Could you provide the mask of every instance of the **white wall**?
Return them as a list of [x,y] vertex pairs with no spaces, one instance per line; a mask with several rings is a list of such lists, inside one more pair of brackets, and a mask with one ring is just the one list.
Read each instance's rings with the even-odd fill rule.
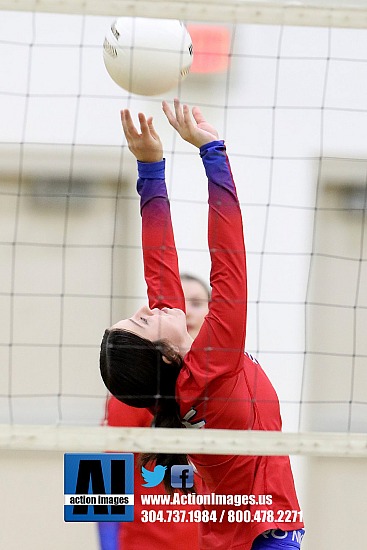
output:
[[82,546],[91,550],[98,549],[98,538],[96,525],[86,523],[65,523],[63,519],[63,453],[36,453],[31,452],[1,452],[0,487],[1,492],[0,511],[3,521],[3,528],[0,537],[1,547],[10,550],[16,550],[23,547],[29,550],[35,550],[41,548],[52,548],[57,550],[65,548],[76,549]]
[[[111,19],[0,13],[0,120],[0,165],[2,176],[0,187],[0,422],[22,422],[96,424],[102,418],[105,391],[98,374],[98,345],[104,329],[113,321],[133,311],[145,298],[139,246],[139,214],[135,190],[135,165],[123,142],[118,113],[123,106],[153,114],[164,143],[168,167],[167,176],[181,269],[208,278],[209,260],[206,248],[206,181],[196,151],[177,139],[160,112],[160,98],[130,97],[110,80],[103,66],[101,44]],[[242,27],[233,32],[233,57],[229,74],[207,76],[193,75],[165,97],[170,100],[178,93],[184,102],[198,103],[226,140],[244,214],[249,274],[249,315],[247,348],[258,356],[280,395],[285,429],[298,431],[305,405],[300,406],[309,372],[305,370],[310,334],[310,320],[305,313],[310,263],[315,248],[314,225],[321,157],[367,158],[367,31],[266,27]],[[62,474],[60,454],[2,453],[2,484],[7,497],[3,518],[18,504],[16,487],[28,497],[31,486],[46,506],[47,521],[41,523],[33,510],[22,512],[26,528],[18,529],[11,514],[3,526],[4,548],[36,548],[41,535],[53,540],[53,548],[80,545],[80,539],[96,545],[92,526],[62,524]],[[355,532],[367,506],[363,495],[356,501],[355,486],[366,487],[362,461],[296,459],[295,472],[310,534],[304,548],[345,549],[332,532],[336,525],[348,523],[348,532]],[[316,367],[330,369],[335,394],[343,396],[343,426],[349,421],[344,386],[355,385],[360,406],[358,429],[365,432],[366,407],[364,313],[366,296],[360,295],[359,307],[357,331],[338,332],[338,346],[346,344],[348,359],[341,378],[334,375],[341,357],[325,363],[323,347],[318,348]],[[47,193],[64,192],[69,179],[87,175],[86,185],[73,183],[69,200],[65,196],[40,198],[40,175],[46,178]],[[366,278],[365,246],[359,248],[362,283]],[[360,335],[357,362],[350,345],[355,333]],[[307,397],[320,395],[317,377]],[[360,218],[355,231],[363,235],[365,226]],[[331,488],[344,478],[336,497]],[[346,276],[352,259],[345,255]],[[357,293],[357,281],[347,281]],[[51,492],[44,478],[55,484]],[[338,286],[332,302],[339,301]]]

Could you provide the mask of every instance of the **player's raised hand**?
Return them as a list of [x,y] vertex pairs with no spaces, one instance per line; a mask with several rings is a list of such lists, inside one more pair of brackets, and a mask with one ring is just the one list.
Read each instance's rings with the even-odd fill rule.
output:
[[140,162],[156,162],[162,160],[163,156],[163,148],[159,136],[155,130],[153,124],[153,118],[149,116],[148,120],[143,113],[139,113],[138,115],[140,127],[140,134],[134,124],[130,112],[127,108],[121,111],[121,120],[123,129],[129,149]]
[[162,107],[164,112],[169,122],[176,130],[184,140],[199,148],[204,144],[209,143],[218,139],[218,134],[215,128],[206,121],[198,107],[193,107],[191,114],[189,108],[186,104],[181,106],[180,101],[176,98],[174,101],[174,114],[172,111],[167,102],[163,100]]

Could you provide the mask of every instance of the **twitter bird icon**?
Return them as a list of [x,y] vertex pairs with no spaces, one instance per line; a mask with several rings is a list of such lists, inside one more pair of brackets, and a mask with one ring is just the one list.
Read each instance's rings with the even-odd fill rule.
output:
[[167,468],[166,466],[156,465],[153,471],[151,471],[142,466],[142,468],[141,472],[145,482],[147,482],[141,486],[148,487],[154,487],[161,483],[164,477]]

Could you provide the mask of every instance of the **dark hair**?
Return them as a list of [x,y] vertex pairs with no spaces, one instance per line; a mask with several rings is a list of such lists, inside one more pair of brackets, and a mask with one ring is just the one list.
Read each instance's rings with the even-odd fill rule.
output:
[[[169,428],[183,428],[179,413],[179,408],[175,398],[175,389],[176,381],[182,365],[182,359],[165,340],[160,340],[153,342],[126,330],[113,329],[105,331],[101,344],[100,359],[100,369],[103,381],[110,392],[119,400],[128,405],[139,408],[149,408],[155,415],[151,426]],[[167,466],[164,484],[167,491],[172,492],[169,477],[170,467],[175,464],[188,464],[186,455],[182,455],[158,453],[143,453],[140,458],[141,465],[145,466],[149,461],[155,461],[157,465]],[[163,360],[163,356],[170,360],[169,364]]]
[[195,276],[197,275],[192,275],[188,273],[181,273],[180,276],[181,281],[193,281],[199,283],[203,288],[207,294],[208,297],[208,301],[212,300],[211,299],[211,290],[207,283],[199,277]]

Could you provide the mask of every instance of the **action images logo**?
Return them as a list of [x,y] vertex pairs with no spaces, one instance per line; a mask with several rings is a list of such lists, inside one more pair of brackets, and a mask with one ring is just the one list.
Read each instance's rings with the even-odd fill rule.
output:
[[133,454],[112,453],[84,454],[69,453],[64,455],[64,521],[69,522],[104,522],[108,521],[119,522],[133,521],[134,517],[134,461]]

